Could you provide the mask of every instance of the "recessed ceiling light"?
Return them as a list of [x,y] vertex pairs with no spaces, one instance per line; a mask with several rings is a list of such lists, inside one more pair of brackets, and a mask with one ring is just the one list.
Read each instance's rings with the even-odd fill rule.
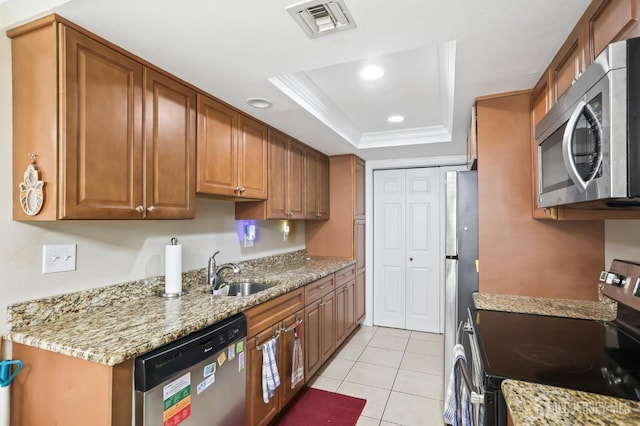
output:
[[380,78],[384,75],[384,71],[381,67],[371,65],[366,67],[361,70],[360,76],[364,79],[370,80],[374,80]]
[[261,98],[251,98],[247,100],[248,104],[253,107],[262,109],[269,108],[273,105],[271,102],[265,99]]
[[388,117],[388,121],[392,123],[398,123],[404,121],[404,117],[400,115],[394,115]]

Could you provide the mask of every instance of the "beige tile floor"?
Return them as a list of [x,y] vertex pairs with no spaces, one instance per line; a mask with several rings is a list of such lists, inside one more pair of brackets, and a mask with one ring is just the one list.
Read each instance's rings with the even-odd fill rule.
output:
[[443,335],[380,327],[361,326],[310,381],[309,386],[366,399],[366,404],[357,425],[362,426],[404,425],[409,426],[442,425],[444,352]]

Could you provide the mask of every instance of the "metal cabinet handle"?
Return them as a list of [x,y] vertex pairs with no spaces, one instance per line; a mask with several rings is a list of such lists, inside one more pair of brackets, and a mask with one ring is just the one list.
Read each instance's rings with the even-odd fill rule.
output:
[[237,186],[234,188],[234,192],[240,192],[240,188],[241,187]]
[[140,205],[135,208],[136,212],[141,213],[143,213],[145,209],[144,208],[142,205]]
[[147,210],[148,212],[152,212],[156,210],[155,206],[151,206],[147,208]]
[[316,217],[322,217],[322,214],[318,213],[317,212]]
[[240,194],[241,193],[244,193],[246,189],[243,187],[239,189]]

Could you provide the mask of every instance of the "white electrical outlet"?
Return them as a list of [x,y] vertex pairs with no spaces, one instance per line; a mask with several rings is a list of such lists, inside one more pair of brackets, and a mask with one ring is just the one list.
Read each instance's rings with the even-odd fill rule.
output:
[[43,251],[42,272],[43,274],[68,271],[72,271],[76,269],[76,244],[66,244],[64,245],[43,245]]

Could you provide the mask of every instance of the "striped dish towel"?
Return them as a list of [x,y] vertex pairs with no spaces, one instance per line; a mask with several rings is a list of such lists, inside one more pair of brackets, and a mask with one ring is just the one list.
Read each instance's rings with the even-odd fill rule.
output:
[[304,380],[304,365],[302,348],[300,339],[298,331],[299,331],[299,325],[296,325],[294,329],[294,337],[292,363],[291,385],[291,389],[295,389],[295,386]]
[[274,396],[275,390],[280,384],[280,379],[277,366],[277,357],[276,359],[277,342],[275,337],[262,345],[263,358],[262,367],[262,380],[263,400],[266,404]]
[[471,415],[471,405],[469,392],[466,387],[459,370],[458,363],[463,362],[466,369],[466,358],[464,348],[461,344],[454,345],[452,368],[446,394],[446,402],[444,414],[444,420],[445,424],[455,426],[472,426]]

